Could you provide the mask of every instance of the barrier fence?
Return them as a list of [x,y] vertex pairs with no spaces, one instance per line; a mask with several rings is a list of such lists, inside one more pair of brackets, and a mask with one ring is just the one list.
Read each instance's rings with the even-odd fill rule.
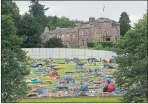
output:
[[116,54],[114,52],[110,51],[98,50],[82,49],[65,48],[64,48],[22,48],[22,51],[23,49],[26,53],[27,51],[27,56],[30,56],[28,57],[36,59],[45,58],[72,58],[76,57],[81,59],[94,58],[98,59],[102,58],[100,59],[107,58],[111,58],[112,56],[116,56]]

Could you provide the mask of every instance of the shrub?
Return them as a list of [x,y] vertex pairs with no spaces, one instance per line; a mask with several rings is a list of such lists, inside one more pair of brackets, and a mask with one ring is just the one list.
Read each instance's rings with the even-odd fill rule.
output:
[[90,42],[86,44],[88,45],[87,46],[91,48],[94,47],[95,43],[94,42]]

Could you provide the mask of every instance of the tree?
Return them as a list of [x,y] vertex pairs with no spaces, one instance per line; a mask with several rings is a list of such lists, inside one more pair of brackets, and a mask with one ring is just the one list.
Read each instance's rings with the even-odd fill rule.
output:
[[16,4],[17,3],[10,1],[12,0],[7,1],[9,0],[2,0],[1,5],[1,11],[2,9],[1,13],[4,15],[8,15],[9,14],[10,16],[10,13],[15,24],[15,28],[16,26],[17,28],[20,23],[21,19],[21,15],[19,13],[19,9]]
[[57,28],[56,27],[64,28],[75,27],[77,23],[81,23],[83,21],[74,20],[70,20],[70,19],[66,17],[62,17],[60,18],[56,16],[51,17],[53,16],[51,16],[46,17],[48,18],[48,26],[49,30],[53,30]]
[[2,18],[1,22],[2,26],[2,48],[1,59],[2,57],[1,66],[1,91],[2,103],[5,103],[16,102],[16,100],[17,98],[25,95],[27,90],[27,86],[25,82],[24,81],[22,73],[26,70],[26,66],[25,66],[27,61],[26,60],[26,53],[23,51],[22,51],[20,47],[23,42],[23,39],[18,37],[16,34],[16,31],[15,24],[13,21],[12,15],[3,15],[2,13]]
[[57,16],[53,16],[55,17],[51,18],[51,21],[49,18],[49,25],[48,26],[49,30],[55,30],[57,26],[58,19]]
[[46,48],[59,48],[64,47],[64,46],[61,39],[60,38],[52,37],[54,38],[50,38],[47,42],[46,40],[45,47]]
[[116,74],[116,80],[117,84],[121,89],[129,91],[125,94],[123,98],[123,102],[129,102],[127,103],[134,102],[144,102],[144,98],[148,98],[147,79],[148,72],[147,55],[147,43],[148,45],[147,38],[147,14],[142,18],[144,19],[139,20],[139,22],[132,28],[134,29],[129,30],[117,45],[119,49],[117,52],[118,55],[116,59],[118,66]]
[[25,41],[24,39],[24,44],[21,46],[24,48],[42,47],[42,41],[41,36],[42,32],[41,31],[41,27],[39,23],[34,18],[31,14],[25,13],[22,17],[21,24],[19,28],[19,34],[22,35],[24,35],[22,36],[27,38],[25,39],[24,37]]
[[45,27],[47,26],[47,18],[45,14],[45,11],[49,9],[50,8],[45,8],[45,5],[43,5],[39,4],[39,1],[37,0],[31,0],[32,5],[30,7],[29,5],[29,10],[30,14],[32,14],[34,18],[35,20],[36,18],[37,23],[38,21],[41,26],[41,31],[43,32]]
[[127,13],[126,12],[122,12],[119,20],[120,26],[120,35],[123,36],[124,36],[127,31],[131,28],[130,23],[131,22]]

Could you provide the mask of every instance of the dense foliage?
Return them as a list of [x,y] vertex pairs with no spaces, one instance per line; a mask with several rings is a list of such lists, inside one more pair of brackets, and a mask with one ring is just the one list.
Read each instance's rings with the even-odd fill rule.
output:
[[131,28],[130,23],[131,22],[127,13],[126,12],[122,12],[119,20],[120,26],[120,35],[123,36],[125,35],[127,31]]
[[32,14],[35,20],[40,24],[41,28],[41,32],[43,32],[45,27],[47,26],[47,15],[46,17],[45,13],[48,9],[49,8],[45,8],[45,5],[41,5],[39,2],[39,0],[31,0],[31,5],[29,6],[29,10],[30,14]]
[[13,19],[11,15],[3,15],[2,13],[2,18],[1,22],[2,26],[2,47],[1,60],[2,58],[1,65],[1,95],[2,99],[1,99],[3,103],[7,103],[14,102],[16,101],[18,97],[24,96],[26,94],[27,88],[25,81],[24,83],[23,75],[26,71],[26,66],[25,66],[27,61],[26,59],[25,52],[20,49],[22,42],[23,44],[23,39],[18,37],[16,34],[16,30],[15,25],[13,21]]
[[5,15],[3,14],[7,15],[7,14],[11,15],[12,18],[16,28],[18,28],[21,20],[21,15],[19,13],[19,9],[16,4],[17,3],[15,3],[10,0],[9,1],[7,0],[2,0],[1,5],[2,3],[1,8],[1,14]]
[[100,50],[107,50],[112,51],[116,51],[116,47],[117,49],[116,44],[118,43],[110,42],[90,42],[86,45],[90,48]]
[[43,45],[42,41],[41,36],[47,24],[47,18],[45,14],[45,11],[49,9],[44,7],[46,6],[44,5],[39,4],[38,0],[32,0],[31,3],[31,5],[29,7],[29,13],[25,13],[22,17],[21,22],[18,28],[18,34],[25,39],[24,40],[24,44],[21,46],[24,48],[38,48],[43,47]]
[[118,63],[118,68],[116,74],[116,81],[118,85],[121,89],[128,90],[127,94],[125,94],[123,98],[123,102],[144,102],[144,98],[145,100],[148,96],[147,79],[148,72],[147,53],[147,43],[148,45],[147,36],[147,14],[146,14],[143,19],[139,20],[139,21],[131,30],[126,33],[117,46],[118,46],[119,50],[117,52],[118,56],[116,59],[117,65]]
[[48,19],[49,22],[48,26],[49,30],[53,30],[57,28],[58,27],[62,28],[75,27],[76,25],[77,24],[82,22],[83,21],[73,20],[68,19],[70,18],[62,17],[60,18],[56,16],[51,17],[53,16],[49,16]]
[[52,37],[54,38],[50,38],[47,42],[46,40],[45,47],[46,48],[59,48],[64,47],[64,46],[61,39],[60,38]]
[[87,46],[90,48],[94,47],[95,43],[96,42],[90,42],[86,44],[88,45]]
[[24,37],[24,44],[21,46],[24,48],[35,48],[35,47],[37,48],[42,47],[42,43],[41,36],[42,32],[41,31],[41,26],[34,18],[31,14],[25,13],[22,17],[21,24],[19,28],[18,27],[19,31],[18,29],[19,33],[18,31],[19,35],[20,35]]

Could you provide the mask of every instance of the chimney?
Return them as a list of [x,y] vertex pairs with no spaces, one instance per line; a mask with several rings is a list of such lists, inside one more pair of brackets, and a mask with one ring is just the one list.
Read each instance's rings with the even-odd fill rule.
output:
[[49,31],[48,27],[45,27],[44,32],[45,33],[49,32]]
[[89,17],[89,22],[95,22],[95,18],[93,17]]

